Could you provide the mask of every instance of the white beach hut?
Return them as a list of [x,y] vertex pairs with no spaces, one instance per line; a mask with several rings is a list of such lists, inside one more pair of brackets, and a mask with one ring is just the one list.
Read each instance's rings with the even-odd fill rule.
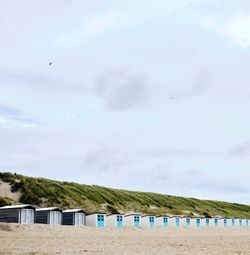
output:
[[86,215],[86,225],[88,226],[105,227],[106,225],[106,213],[100,212],[96,212],[91,214]]
[[198,217],[194,217],[196,218],[191,218],[191,222],[190,226],[198,228],[201,227],[201,222],[202,218]]
[[190,227],[191,225],[191,217],[180,217],[180,226],[183,227]]
[[211,223],[212,223],[212,219],[210,218],[201,218],[201,227],[205,227],[203,228],[208,227],[212,226]]
[[156,225],[158,227],[168,227],[169,225],[169,217],[166,215],[161,215],[159,217],[158,215],[155,219]]
[[141,226],[144,227],[155,227],[155,217],[156,219],[155,215],[143,215],[141,218]]
[[179,228],[180,226],[180,217],[178,216],[173,216],[175,217],[170,217],[169,220],[169,227],[174,227]]
[[134,213],[136,214],[129,214],[124,216],[124,218],[125,226],[132,227],[141,227],[141,216],[142,215],[138,214]]
[[236,222],[235,218],[229,218],[228,220],[227,218],[228,225],[227,223],[228,227],[236,227]]
[[220,227],[224,227],[225,229],[228,225],[228,219],[224,217],[225,218],[219,218],[219,221],[218,226]]
[[107,215],[106,218],[106,223],[108,227],[115,227],[120,228],[125,226],[124,221],[124,214],[114,214],[110,215]]

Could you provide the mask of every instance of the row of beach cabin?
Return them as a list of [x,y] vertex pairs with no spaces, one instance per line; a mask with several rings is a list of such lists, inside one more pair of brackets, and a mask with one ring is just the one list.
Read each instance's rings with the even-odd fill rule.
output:
[[249,227],[249,220],[240,218],[221,218],[217,217],[211,218],[202,218],[180,217],[177,216],[171,217],[165,215],[161,216],[150,215],[132,214],[127,215],[123,214],[116,214],[108,215],[105,213],[95,212],[97,213],[87,214],[82,209],[72,209],[64,211],[58,207],[42,208],[37,209],[31,205],[16,205],[12,206],[0,207],[0,222],[27,224],[34,224],[32,223],[40,224],[63,225],[68,225],[106,227],[105,226],[122,228],[126,226],[129,227],[176,227],[174,228],[184,227]]

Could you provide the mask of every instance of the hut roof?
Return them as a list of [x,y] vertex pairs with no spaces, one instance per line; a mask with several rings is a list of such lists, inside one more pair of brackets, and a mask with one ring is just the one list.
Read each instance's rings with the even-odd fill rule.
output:
[[106,213],[104,212],[94,212],[86,215],[88,216],[88,215],[101,214],[105,214],[106,216]]
[[143,218],[144,217],[157,217],[155,215],[151,214],[146,214],[148,215],[144,215],[140,216]]
[[125,215],[125,217],[132,216],[141,216],[141,214],[139,213],[131,213],[133,214],[129,214]]
[[61,211],[62,213],[62,209],[61,209],[58,207],[49,207],[47,208],[39,208],[35,210],[38,211]]
[[22,204],[20,205],[14,205],[1,207],[0,210],[9,209],[16,209],[29,208],[34,209],[36,208],[32,205],[28,204]]
[[63,213],[71,213],[78,212],[85,213],[85,211],[81,209],[67,209],[69,210],[64,210]]

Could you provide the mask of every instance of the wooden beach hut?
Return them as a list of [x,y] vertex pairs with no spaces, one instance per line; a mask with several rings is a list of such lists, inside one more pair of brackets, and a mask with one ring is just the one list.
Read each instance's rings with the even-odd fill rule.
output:
[[112,227],[114,227],[121,228],[125,226],[124,219],[124,214],[113,214],[111,215],[107,215],[106,220],[106,222],[107,226]]
[[165,215],[159,215],[161,216],[156,216],[155,221],[157,227],[168,227],[169,225],[169,216]]
[[31,205],[13,205],[11,206],[5,206],[0,208],[0,222],[10,223],[29,224],[33,224],[34,222],[34,217],[35,207]]
[[136,214],[129,214],[124,216],[125,226],[140,227],[141,227],[141,215],[139,214],[134,213]]
[[62,224],[65,225],[72,225],[79,226],[86,225],[86,219],[85,212],[81,209],[70,209],[62,212]]
[[88,226],[105,227],[106,227],[106,213],[100,212],[96,212],[91,214],[86,215],[86,225]]
[[62,224],[62,209],[61,209],[57,207],[50,207],[46,208],[40,208],[35,210],[35,223],[42,224],[60,225]]
[[141,226],[144,227],[155,227],[155,217],[156,219],[155,215],[143,215],[141,218]]

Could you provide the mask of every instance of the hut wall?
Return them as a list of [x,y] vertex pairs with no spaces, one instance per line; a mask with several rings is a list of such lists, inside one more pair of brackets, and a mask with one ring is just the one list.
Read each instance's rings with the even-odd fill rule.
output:
[[11,223],[20,223],[20,209],[9,209],[3,210],[4,209],[0,210],[0,222]]

